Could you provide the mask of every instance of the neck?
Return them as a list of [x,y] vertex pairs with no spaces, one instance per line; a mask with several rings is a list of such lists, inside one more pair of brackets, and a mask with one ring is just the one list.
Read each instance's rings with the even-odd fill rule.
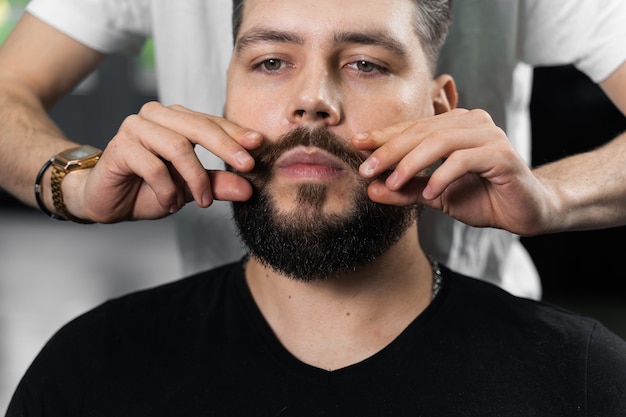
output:
[[246,268],[246,278],[252,294],[262,313],[283,345],[295,356],[304,362],[324,369],[333,370],[361,361],[381,350],[400,334],[430,303],[432,296],[432,269],[429,261],[420,248],[415,228],[410,228],[393,247],[373,262],[353,272],[341,274],[322,280],[308,282],[296,281],[262,265],[257,259],[252,256]]

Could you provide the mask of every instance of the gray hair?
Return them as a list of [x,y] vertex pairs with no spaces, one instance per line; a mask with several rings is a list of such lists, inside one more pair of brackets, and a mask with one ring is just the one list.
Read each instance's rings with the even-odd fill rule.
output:
[[[432,69],[436,68],[436,64],[441,49],[446,38],[451,21],[451,4],[452,0],[413,0],[418,8],[418,12],[415,24],[415,29],[424,50],[429,61],[429,65]],[[239,31],[243,16],[243,7],[246,0],[233,0],[232,26],[233,28],[233,40],[236,40]]]

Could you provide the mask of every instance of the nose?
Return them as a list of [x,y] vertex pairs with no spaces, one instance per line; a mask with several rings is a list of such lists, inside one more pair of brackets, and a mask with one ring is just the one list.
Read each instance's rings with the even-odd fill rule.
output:
[[310,69],[299,74],[293,93],[292,101],[289,112],[290,122],[295,125],[307,124],[320,125],[326,127],[336,125],[341,121],[340,96],[339,84],[335,81],[327,69],[320,69],[316,70]]

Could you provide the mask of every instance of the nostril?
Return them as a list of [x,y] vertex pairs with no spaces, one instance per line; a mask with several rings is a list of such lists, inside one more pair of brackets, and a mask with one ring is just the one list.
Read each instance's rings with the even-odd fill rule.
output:
[[305,119],[313,121],[314,120],[320,120],[327,121],[332,118],[332,113],[327,111],[307,111],[303,109],[298,109],[294,111],[294,116],[300,119]]

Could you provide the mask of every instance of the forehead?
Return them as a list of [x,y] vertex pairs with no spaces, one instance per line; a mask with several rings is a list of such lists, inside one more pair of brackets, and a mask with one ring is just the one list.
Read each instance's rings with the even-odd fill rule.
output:
[[413,0],[245,0],[245,5],[238,37],[245,36],[250,32],[262,30],[282,31],[301,34],[301,41],[313,36],[319,39],[328,38],[336,38],[338,33],[345,32],[352,32],[383,33],[387,36],[403,43],[419,42],[415,29],[415,25],[417,9]]

